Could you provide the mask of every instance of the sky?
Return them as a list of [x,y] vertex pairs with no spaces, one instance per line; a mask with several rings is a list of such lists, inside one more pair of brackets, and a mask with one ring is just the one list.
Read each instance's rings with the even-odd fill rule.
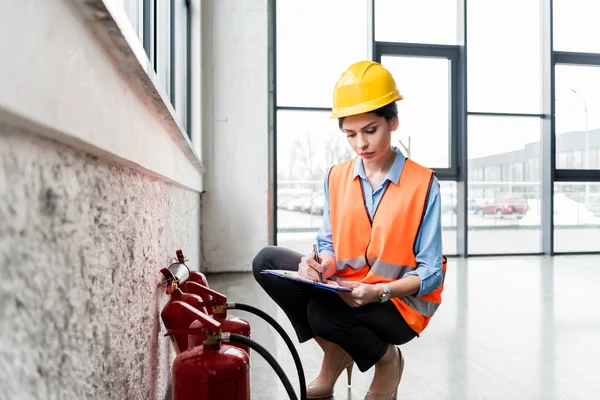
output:
[[[352,63],[369,57],[368,0],[278,0],[277,5],[277,97],[279,106],[302,106],[331,107],[333,88],[340,74]],[[540,0],[468,0],[468,111],[484,112],[541,113],[541,67]],[[399,102],[400,127],[393,137],[393,143],[411,138],[412,155],[415,160],[431,167],[443,167],[448,165],[448,125],[449,64],[446,60],[402,57],[386,57],[381,62],[392,72],[405,99]],[[392,41],[457,45],[457,2],[450,0],[376,0],[375,36],[378,41]],[[558,66],[556,73],[556,133],[585,129],[584,100],[587,105],[589,129],[600,128],[600,67]],[[469,156],[473,158],[520,149],[527,143],[538,141],[542,132],[539,118],[469,117]],[[600,0],[554,0],[554,37],[556,50],[600,52]],[[281,162],[289,152],[297,135],[311,135],[318,141],[331,134],[341,134],[325,113],[280,113],[278,131],[278,158]]]

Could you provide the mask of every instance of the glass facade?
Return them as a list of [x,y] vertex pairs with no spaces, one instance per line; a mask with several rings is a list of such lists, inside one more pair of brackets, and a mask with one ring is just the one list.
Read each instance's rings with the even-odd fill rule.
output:
[[[406,155],[436,171],[441,184],[443,245],[445,254],[467,255],[580,252],[599,251],[600,215],[600,95],[600,31],[594,19],[600,12],[600,3],[594,0],[550,0],[490,2],[486,0],[437,1],[422,3],[385,0],[355,0],[344,3],[344,19],[333,4],[277,0],[276,116],[275,131],[277,142],[278,243],[305,252],[320,226],[323,176],[334,161],[354,157],[334,121],[328,119],[334,85],[340,73],[353,62],[366,58],[381,62],[392,72],[405,99],[399,103],[400,123],[392,142]],[[319,13],[310,12],[318,5]],[[301,29],[308,24],[314,29]]]

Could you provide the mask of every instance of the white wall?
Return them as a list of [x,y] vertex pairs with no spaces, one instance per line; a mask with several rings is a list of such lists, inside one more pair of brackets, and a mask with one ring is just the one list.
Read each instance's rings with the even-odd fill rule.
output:
[[203,0],[203,60],[204,112],[203,153],[202,158],[207,170],[204,179],[204,193],[202,197],[202,216],[203,268],[208,271],[249,270],[254,256],[268,242],[268,72],[267,51],[268,45],[267,0]]
[[[0,16],[0,35],[3,45],[0,54],[0,113],[3,119],[41,134],[85,149],[102,157],[110,156],[131,167],[147,173],[152,173],[195,190],[201,190],[201,171],[170,113],[169,105],[165,105],[160,93],[153,93],[152,83],[145,73],[152,68],[139,63],[146,58],[140,43],[132,50],[124,40],[119,47],[114,43],[99,44],[99,39],[116,37],[117,33],[109,31],[124,29],[124,33],[135,39],[135,33],[131,27],[123,10],[118,14],[120,26],[114,28],[110,15],[94,10],[103,6],[102,0],[87,0],[81,3],[65,0],[44,1],[34,0],[21,0],[4,4]],[[91,13],[86,20],[81,10]],[[138,82],[145,78],[145,87]],[[120,11],[113,5],[114,12]]]

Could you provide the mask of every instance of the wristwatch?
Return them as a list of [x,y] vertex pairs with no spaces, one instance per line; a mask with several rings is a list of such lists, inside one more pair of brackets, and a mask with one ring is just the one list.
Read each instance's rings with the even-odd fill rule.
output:
[[391,294],[389,286],[386,284],[380,284],[380,285],[383,289],[383,294],[380,296],[378,301],[381,303],[385,303],[386,302],[391,298]]

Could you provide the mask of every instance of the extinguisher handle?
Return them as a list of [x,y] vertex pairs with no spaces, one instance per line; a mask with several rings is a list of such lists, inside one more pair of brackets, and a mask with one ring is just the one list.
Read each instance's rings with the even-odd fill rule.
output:
[[176,251],[176,255],[179,262],[183,264],[184,262],[185,264],[185,258],[181,249],[177,249]]
[[219,332],[221,327],[220,323],[214,319],[198,310],[187,303],[180,301],[172,301],[172,307],[179,307],[179,311],[185,313],[201,322],[203,328],[215,333]]
[[[209,302],[208,301],[206,305],[211,305],[226,304],[227,300],[227,296],[214,290],[204,286],[196,282],[188,281],[185,283],[191,287],[192,287],[205,294],[212,296],[213,302]],[[209,304],[208,303],[213,303]]]

